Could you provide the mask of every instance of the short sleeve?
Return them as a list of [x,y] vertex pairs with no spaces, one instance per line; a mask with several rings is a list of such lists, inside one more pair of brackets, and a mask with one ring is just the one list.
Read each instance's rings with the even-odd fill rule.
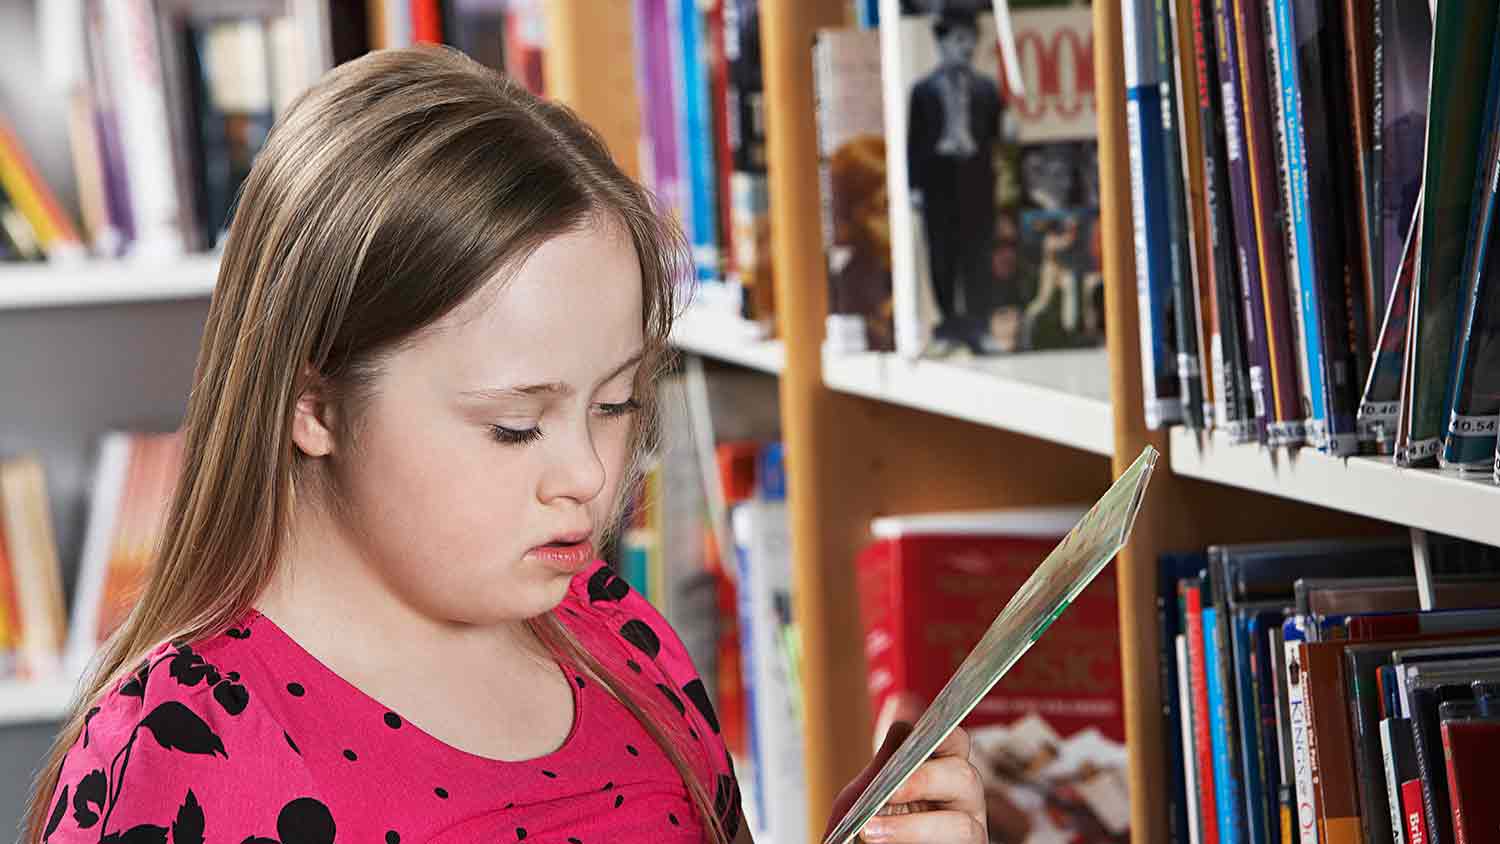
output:
[[[604,620],[605,635],[613,639],[618,662],[609,666],[614,671],[625,670],[656,686],[658,691],[687,722],[690,736],[700,744],[712,774],[710,781],[719,817],[732,832],[737,828],[740,811],[740,795],[729,754],[721,733],[721,726],[702,679],[680,637],[658,610],[621,578],[607,563],[599,562],[594,569],[579,577],[562,608],[563,615],[577,633],[589,626],[578,621],[583,616]],[[605,653],[595,653],[597,658],[608,659]]]
[[224,672],[186,645],[166,645],[154,651],[133,674],[88,711],[83,730],[67,754],[49,808],[42,841],[52,844],[79,842],[201,842],[208,839],[239,842],[300,841],[333,842],[336,825],[291,740],[271,717],[256,707],[254,684],[234,672]]

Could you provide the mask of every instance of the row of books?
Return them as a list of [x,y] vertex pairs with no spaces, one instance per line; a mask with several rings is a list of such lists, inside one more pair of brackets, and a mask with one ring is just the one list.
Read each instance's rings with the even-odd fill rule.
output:
[[141,0],[88,0],[81,4],[83,32],[76,34],[81,56],[75,80],[70,84],[67,117],[81,227],[36,167],[11,122],[0,115],[0,260],[29,260],[168,256],[217,248],[225,235],[239,189],[275,120],[316,75],[316,58],[308,54],[326,37],[334,42],[334,59],[351,58],[371,48],[407,46],[422,42],[449,44],[510,75],[536,93],[543,93],[544,14],[539,0],[490,0],[458,3],[451,0],[397,0],[352,4],[335,0],[312,4],[287,0],[247,0],[241,3]]
[[100,439],[95,462],[86,529],[70,608],[65,601],[62,570],[43,463],[35,456],[18,456],[0,462],[0,677],[36,681],[79,677],[100,644],[124,622],[142,585],[158,542],[181,460],[181,435],[111,432]]
[[[1103,280],[1100,271],[1096,118],[1092,61],[1092,12],[1087,5],[1063,2],[1030,3],[1008,15],[1011,38],[1004,39],[987,2],[912,4],[888,0],[881,5],[878,32],[855,28],[820,31],[813,49],[824,232],[829,287],[826,344],[830,352],[894,351],[909,358],[1100,346],[1104,337]],[[1003,60],[1007,40],[1016,44],[1013,69]]]
[[1420,587],[1413,575],[1413,546],[1407,538],[1309,541],[1210,547],[1206,552],[1165,555],[1161,561],[1159,598],[1163,734],[1168,741],[1173,840],[1198,844],[1338,844],[1348,842],[1420,844],[1491,840],[1497,826],[1487,756],[1500,747],[1500,720],[1494,717],[1493,683],[1500,675],[1500,559],[1494,549],[1434,538],[1423,549],[1433,573],[1430,583]]
[[1496,9],[1457,2],[1285,0],[1132,0],[1122,6],[1127,107],[1146,416],[1150,428],[1180,422],[1197,429],[1220,428],[1232,441],[1312,446],[1333,455],[1390,454],[1400,466],[1434,464],[1490,474],[1495,468],[1500,369],[1491,364],[1493,274],[1490,246],[1500,160],[1495,102],[1500,96]]

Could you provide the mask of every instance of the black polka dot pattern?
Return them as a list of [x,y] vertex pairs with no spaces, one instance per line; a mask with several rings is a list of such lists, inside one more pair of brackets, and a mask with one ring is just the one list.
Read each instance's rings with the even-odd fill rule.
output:
[[293,682],[286,685],[287,692],[294,697],[302,697],[305,693],[305,688],[299,683]]
[[396,714],[392,712],[386,712],[384,716],[384,721],[386,725],[392,729],[397,729],[401,727],[402,723],[402,719]]
[[434,790],[435,795],[439,798],[445,800],[449,798],[449,792],[445,788],[437,787]]
[[351,749],[346,749],[342,752],[345,758],[350,761],[356,761],[358,758],[357,754]]
[[516,837],[518,841],[526,839],[527,835],[527,830],[523,827],[516,827]]
[[632,619],[621,626],[620,633],[624,638],[639,649],[649,657],[655,659],[660,651],[660,640],[656,633],[644,622],[638,619]]
[[388,830],[385,835],[386,844],[399,844],[400,840],[400,835],[394,830]]

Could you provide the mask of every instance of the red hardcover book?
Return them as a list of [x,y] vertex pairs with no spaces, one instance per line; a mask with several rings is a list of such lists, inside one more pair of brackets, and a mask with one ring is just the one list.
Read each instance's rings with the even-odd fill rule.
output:
[[1421,779],[1414,778],[1401,783],[1401,805],[1406,824],[1406,844],[1427,844],[1428,840],[1422,794]]
[[1500,839],[1500,801],[1496,800],[1494,760],[1500,759],[1500,720],[1472,718],[1442,721],[1441,730],[1456,844],[1488,842]]
[[[972,760],[984,778],[990,829],[1001,840],[1111,840],[1129,830],[1116,591],[1113,578],[1101,578],[1090,585],[964,721],[973,741]],[[898,695],[915,697],[923,707],[933,699],[1006,603],[1084,512],[1072,509],[934,515],[877,519],[871,527],[876,539],[858,556],[857,569],[872,703],[877,714]]]
[[1200,844],[1217,844],[1218,840],[1216,792],[1214,788],[1210,723],[1202,618],[1203,607],[1201,581],[1193,579],[1190,586],[1184,589],[1187,649],[1190,666],[1190,692],[1193,698],[1192,706],[1195,760],[1187,760],[1189,764],[1196,764],[1202,786],[1198,789]]
[[443,36],[439,0],[411,0],[410,8],[413,42],[443,44]]

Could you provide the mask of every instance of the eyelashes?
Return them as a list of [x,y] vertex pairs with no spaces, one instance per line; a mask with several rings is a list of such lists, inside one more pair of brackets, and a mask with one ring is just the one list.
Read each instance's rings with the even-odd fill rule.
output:
[[[524,429],[509,428],[501,425],[490,425],[491,433],[496,441],[506,445],[521,445],[531,443],[541,439],[543,435],[541,428],[536,426]],[[595,406],[597,415],[606,419],[622,418],[640,410],[641,406],[638,400],[633,397],[623,402],[599,404]]]

